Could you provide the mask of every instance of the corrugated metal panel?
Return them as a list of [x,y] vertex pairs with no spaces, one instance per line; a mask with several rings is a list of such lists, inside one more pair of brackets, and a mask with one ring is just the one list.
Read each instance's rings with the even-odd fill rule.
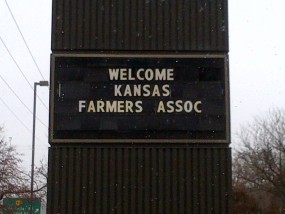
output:
[[53,51],[66,50],[153,50],[170,50],[193,51],[228,51],[228,27],[227,0],[122,0],[118,1],[114,0],[53,0],[52,48]]
[[230,193],[231,189],[231,153],[229,148],[204,148],[183,146],[173,147],[151,146],[143,147],[101,147],[93,145],[86,146],[53,146],[49,152],[48,213],[98,213],[102,214],[119,213],[170,213],[190,213],[194,214],[213,213],[231,213]]

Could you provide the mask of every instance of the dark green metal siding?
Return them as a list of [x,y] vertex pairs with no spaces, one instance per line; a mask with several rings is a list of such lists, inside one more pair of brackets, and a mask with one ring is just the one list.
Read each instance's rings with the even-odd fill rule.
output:
[[[204,214],[208,213],[225,214],[232,213],[231,204],[231,150],[228,144],[181,143],[173,144],[167,143],[129,144],[125,143],[119,144],[85,143],[79,144],[66,142],[52,144],[49,153],[48,202],[48,214],[60,213],[77,214],[88,213],[111,214],[109,213],[140,214],[158,213],[169,214],[183,213],[192,214]],[[125,53],[157,53],[161,54],[178,51],[187,54],[197,52],[205,54],[218,53],[228,54],[228,27],[227,0],[53,0],[52,47],[53,53],[102,53],[120,54]]]
[[170,51],[219,51],[228,52],[228,27],[227,0],[53,0],[52,48],[53,51],[68,50],[76,51],[84,50],[88,51],[95,50],[145,50],[149,51],[153,50]]
[[231,159],[230,148],[205,148],[185,147],[141,146],[127,146],[123,147],[99,146],[90,145],[85,147],[75,146],[53,146],[50,150],[49,176],[48,213],[98,213],[102,214],[119,213],[143,213],[147,214],[152,213],[190,213],[194,214],[213,213],[231,213],[230,190],[231,171],[230,166]]

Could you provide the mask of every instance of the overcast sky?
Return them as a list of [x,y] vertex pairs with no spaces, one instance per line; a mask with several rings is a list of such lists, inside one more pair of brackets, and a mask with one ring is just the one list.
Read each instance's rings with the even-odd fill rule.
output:
[[[285,108],[285,16],[283,11],[285,7],[285,0],[229,0],[230,58],[231,117],[232,133],[232,147],[235,147],[235,135],[240,125],[251,121],[254,116],[262,115],[271,108],[276,107]],[[29,168],[31,160],[32,124],[33,96],[33,91],[30,85],[42,79],[40,71],[43,75],[45,80],[49,80],[50,60],[51,0],[6,0],[40,69],[38,70],[25,45],[4,0],[0,0],[0,36],[2,40],[0,46],[0,125],[4,127],[6,139],[11,138],[13,144],[17,145],[18,150],[24,154],[24,164]],[[37,116],[36,137],[36,162],[43,158],[47,160],[48,140],[48,112],[45,106],[48,106],[48,87],[38,87],[38,94],[44,105],[37,98]],[[4,45],[5,44],[10,52],[10,55]]]

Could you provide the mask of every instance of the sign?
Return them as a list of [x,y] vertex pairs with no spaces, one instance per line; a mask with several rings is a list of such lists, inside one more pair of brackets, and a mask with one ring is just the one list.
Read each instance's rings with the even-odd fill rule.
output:
[[63,142],[67,140],[77,142],[161,142],[200,142],[227,142],[228,134],[228,95],[227,58],[223,55],[129,55],[53,54],[52,59],[51,126],[51,142]]
[[[30,208],[31,202],[30,204],[30,199],[20,198],[4,198],[3,201],[3,214],[11,214],[9,213],[18,214],[30,214]],[[41,212],[41,203],[39,199],[34,199],[33,202],[33,213],[36,214],[40,214]]]

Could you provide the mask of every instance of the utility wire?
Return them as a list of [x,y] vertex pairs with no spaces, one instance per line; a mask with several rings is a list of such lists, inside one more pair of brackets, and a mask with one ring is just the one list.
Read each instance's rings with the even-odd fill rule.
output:
[[[29,81],[22,70],[13,56],[10,51],[1,37],[0,35],[0,39],[6,50],[9,54],[13,61],[16,65],[19,70],[26,81],[29,85],[33,92],[33,90],[34,90],[32,85],[31,85]],[[37,97],[44,106],[46,109],[47,111],[48,109],[48,108],[40,97],[37,94]]]
[[5,1],[6,5],[13,19],[15,24],[16,24],[18,30],[21,35],[22,38],[28,50],[31,57],[32,57],[33,61],[36,66],[38,71],[43,79],[44,81],[45,79],[35,59],[25,39],[17,22],[8,4],[6,0]]
[[4,101],[0,96],[0,98],[1,102],[5,105],[7,109],[11,112],[18,121],[25,127],[27,131],[31,132],[31,130],[24,124],[25,123],[20,120],[20,119],[11,109]]
[[[9,106],[9,104],[8,106],[6,102],[5,104],[5,102],[0,96],[0,100],[4,105],[13,115],[25,128],[28,132],[32,133],[32,130],[31,130],[27,127],[23,121],[21,121],[21,120],[13,111]],[[48,146],[45,144],[36,136],[36,139],[41,142],[44,146]]]
[[[0,74],[0,77],[2,80],[13,93],[18,99],[25,107],[33,116],[33,113],[29,108],[21,99],[12,88],[2,76]],[[45,124],[37,117],[36,117],[39,122],[47,128],[48,128],[46,124]]]

